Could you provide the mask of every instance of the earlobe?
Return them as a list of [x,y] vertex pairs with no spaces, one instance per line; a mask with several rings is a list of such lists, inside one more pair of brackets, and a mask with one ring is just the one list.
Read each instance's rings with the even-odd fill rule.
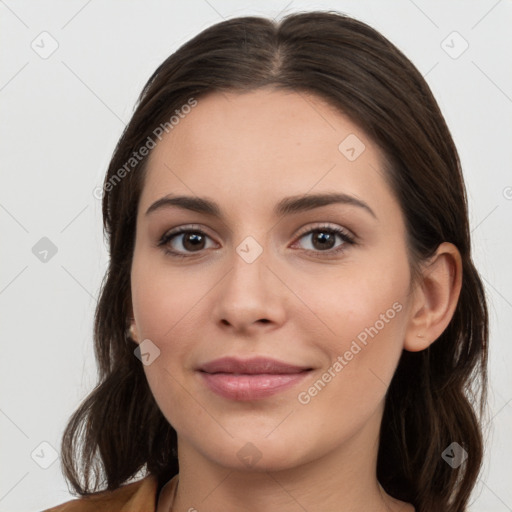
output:
[[460,254],[456,246],[447,242],[440,244],[436,252],[422,269],[420,280],[417,284],[411,315],[404,342],[404,349],[413,352],[424,350],[436,340],[446,328],[451,320],[457,305],[462,284],[462,263]]
[[130,324],[126,332],[126,337],[136,343],[140,343],[139,342],[135,321],[132,317],[130,320]]

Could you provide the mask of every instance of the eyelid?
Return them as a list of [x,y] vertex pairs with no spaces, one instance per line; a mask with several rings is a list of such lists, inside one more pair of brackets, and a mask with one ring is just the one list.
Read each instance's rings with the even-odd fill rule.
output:
[[355,241],[357,237],[352,231],[348,229],[343,226],[339,225],[329,222],[317,222],[312,225],[310,224],[301,229],[296,236],[296,238],[299,238],[306,234],[310,233],[312,231],[323,229],[329,229],[342,231],[347,237]]
[[174,234],[180,234],[184,231],[199,231],[204,233],[211,237],[212,236],[208,233],[208,229],[203,226],[199,224],[183,224],[170,229],[166,230],[161,237],[161,239]]
[[[357,240],[358,238],[356,234],[343,226],[328,222],[317,222],[312,224],[314,225],[309,224],[300,229],[298,233],[293,237],[298,238],[316,229],[326,228],[333,229],[340,229],[352,239]],[[195,230],[203,232],[211,238],[214,238],[208,233],[208,229],[199,224],[184,224],[168,230],[159,238],[162,239],[173,234],[179,234],[184,231],[193,231]]]

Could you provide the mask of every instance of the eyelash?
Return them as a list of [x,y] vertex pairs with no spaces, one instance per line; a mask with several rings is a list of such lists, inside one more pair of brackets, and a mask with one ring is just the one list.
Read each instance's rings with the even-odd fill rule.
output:
[[[337,235],[345,242],[335,249],[330,249],[325,251],[305,250],[307,253],[322,254],[326,255],[321,257],[332,257],[342,254],[346,249],[345,244],[356,245],[355,238],[349,234],[346,230],[340,228],[327,225],[321,225],[314,228],[310,228],[298,235],[297,241],[305,236],[318,232],[326,232]],[[157,244],[158,247],[162,247],[165,254],[174,258],[180,258],[193,257],[195,253],[184,254],[177,251],[168,249],[166,246],[172,239],[182,234],[191,233],[203,235],[210,238],[205,232],[200,229],[196,229],[191,226],[183,226],[173,231],[165,233],[161,238]],[[201,251],[197,251],[198,255]]]

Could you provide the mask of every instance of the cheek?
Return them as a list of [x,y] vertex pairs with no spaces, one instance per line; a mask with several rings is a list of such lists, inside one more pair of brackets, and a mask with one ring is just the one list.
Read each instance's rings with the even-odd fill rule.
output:
[[[337,439],[341,434],[339,425],[343,425],[343,432],[357,431],[372,416],[383,401],[402,352],[406,320],[407,281],[398,277],[391,279],[391,275],[378,280],[380,287],[375,280],[366,280],[355,275],[345,281],[346,286],[333,287],[324,295],[323,322],[329,326],[327,337],[313,337],[313,344],[326,355],[326,363],[310,386],[300,389],[297,398],[300,410],[307,416],[312,428],[316,426],[324,430],[326,438]],[[325,296],[330,294],[330,305]],[[318,300],[312,296],[311,301]]]
[[132,301],[137,328],[143,336],[152,340],[156,343],[172,338],[173,333],[191,321],[195,308],[207,292],[204,282],[204,275],[200,272],[192,272],[167,265],[158,258],[157,262],[148,256],[135,254],[131,273]]
[[[313,283],[303,283],[302,290],[309,290],[303,296],[305,301],[315,313],[314,324],[323,332],[325,336],[310,336],[314,344],[326,354],[332,364],[340,355],[346,368],[346,374],[351,374],[350,386],[369,373],[373,372],[387,384],[391,379],[402,350],[407,321],[409,278],[407,259],[396,254],[394,262],[382,259],[380,264],[361,261],[360,267],[352,266],[350,272],[340,272],[338,276],[317,280]],[[312,319],[312,314],[304,322],[303,329],[307,329],[306,323]]]
[[[197,273],[195,279],[193,273],[181,271],[158,263],[148,264],[149,257],[135,254],[132,267],[131,278],[133,311],[141,341],[148,339],[159,349],[159,354],[151,364],[144,366],[146,378],[157,403],[169,422],[176,428],[180,426],[181,415],[174,412],[188,410],[187,414],[192,413],[191,408],[194,404],[184,386],[184,366],[195,346],[201,338],[198,332],[199,321],[205,321],[201,303],[208,289]],[[204,412],[199,409],[192,414],[196,418]]]

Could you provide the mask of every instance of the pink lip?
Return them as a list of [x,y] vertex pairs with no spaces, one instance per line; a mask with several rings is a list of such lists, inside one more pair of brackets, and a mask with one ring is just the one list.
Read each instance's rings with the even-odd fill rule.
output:
[[286,363],[272,359],[259,357],[247,360],[243,360],[231,357],[225,357],[202,365],[198,370],[206,385],[214,392],[228,399],[244,401],[266,398],[294,386],[309,374],[310,367],[303,367]]

